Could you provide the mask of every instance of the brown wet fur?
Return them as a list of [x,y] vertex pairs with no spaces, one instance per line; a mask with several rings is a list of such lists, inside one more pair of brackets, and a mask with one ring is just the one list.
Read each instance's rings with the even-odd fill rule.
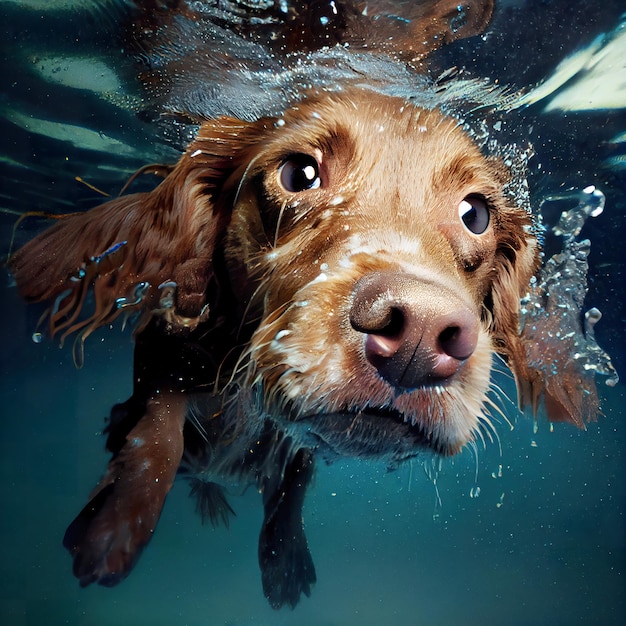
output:
[[[28,300],[52,302],[47,318],[50,334],[89,333],[128,312],[136,318],[135,385],[133,397],[112,412],[107,446],[113,455],[107,472],[64,539],[81,583],[116,584],[129,573],[154,529],[176,471],[191,478],[208,519],[226,520],[231,510],[217,484],[221,478],[257,486],[262,491],[265,515],[258,548],[264,590],[273,607],[294,606],[316,580],[303,529],[301,510],[315,455],[350,455],[399,462],[427,450],[447,455],[456,453],[489,423],[487,400],[494,352],[508,360],[522,388],[535,373],[526,368],[519,330],[519,302],[540,262],[528,212],[513,205],[503,192],[510,175],[501,161],[485,157],[454,119],[392,97],[354,89],[346,93],[313,95],[280,116],[246,123],[226,117],[205,123],[177,164],[154,191],[120,197],[88,212],[64,219],[16,252],[9,261],[21,294]],[[430,338],[428,325],[448,316],[467,327],[469,353],[455,360],[437,353],[438,333],[424,349],[407,328],[372,327],[370,306],[403,309],[405,327],[415,323]],[[284,185],[283,168],[304,158],[314,165],[320,184],[294,191]],[[489,226],[479,235],[468,230],[459,216],[459,206],[467,199],[479,198],[489,209]],[[566,406],[547,398],[550,417],[577,421]],[[371,287],[388,279],[393,289]]]

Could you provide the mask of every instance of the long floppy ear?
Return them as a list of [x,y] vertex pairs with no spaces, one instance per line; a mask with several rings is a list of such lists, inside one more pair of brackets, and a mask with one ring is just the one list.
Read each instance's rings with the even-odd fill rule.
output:
[[508,211],[503,213],[504,222],[499,229],[501,233],[494,271],[494,281],[491,292],[492,308],[491,330],[496,351],[503,356],[514,375],[518,388],[518,395],[521,409],[526,403],[526,395],[520,391],[527,374],[525,348],[520,332],[521,298],[527,294],[532,278],[539,266],[539,250],[536,238],[528,234],[530,223],[529,218],[521,213]]
[[[582,311],[586,285],[588,242],[570,242],[563,251],[546,262],[531,285],[530,279],[538,269],[538,248],[535,238],[519,238],[514,254],[509,254],[503,271],[498,272],[493,294],[495,336],[498,351],[504,356],[515,377],[520,409],[529,408],[535,418],[541,408],[552,422],[569,422],[583,429],[586,422],[595,421],[600,410],[595,378],[596,372],[611,376],[609,384],[617,382],[617,376],[608,356],[595,342],[592,326],[599,317],[594,311],[586,315],[586,329],[582,324]],[[523,232],[510,227],[509,232]]]
[[549,420],[573,423],[580,428],[585,428],[585,423],[596,420],[600,411],[600,406],[595,378],[597,374],[607,376],[606,384],[613,387],[618,381],[618,376],[607,353],[596,343],[593,327],[602,315],[596,308],[583,313],[584,300],[587,290],[588,257],[590,246],[588,240],[576,241],[573,237],[567,240],[562,251],[557,253],[546,262],[524,300],[518,347],[512,361],[518,385],[518,394],[522,406],[529,406],[535,416],[542,403]]
[[[62,332],[61,339],[78,330],[81,341],[96,328],[111,322],[123,312],[137,314],[137,331],[144,327],[153,316],[162,316],[173,331],[193,328],[209,315],[206,298],[207,287],[213,276],[213,253],[230,218],[230,195],[224,184],[229,176],[246,158],[256,138],[255,128],[260,126],[226,117],[204,123],[195,139],[164,181],[154,191],[123,196],[88,211],[63,219],[22,247],[9,260],[9,266],[22,296],[29,302],[52,302],[46,314],[51,337]],[[94,293],[91,310],[86,311],[89,291]]]

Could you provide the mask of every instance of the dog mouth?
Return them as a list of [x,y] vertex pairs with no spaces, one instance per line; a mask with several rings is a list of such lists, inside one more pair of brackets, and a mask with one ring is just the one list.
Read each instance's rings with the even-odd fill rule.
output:
[[386,458],[394,462],[399,462],[427,452],[443,455],[450,455],[457,451],[457,447],[428,431],[417,417],[403,413],[397,409],[384,407],[368,407],[360,410],[338,411],[329,413],[311,414],[297,419],[291,425],[307,437],[308,443],[321,448],[332,454],[356,456],[362,458]]

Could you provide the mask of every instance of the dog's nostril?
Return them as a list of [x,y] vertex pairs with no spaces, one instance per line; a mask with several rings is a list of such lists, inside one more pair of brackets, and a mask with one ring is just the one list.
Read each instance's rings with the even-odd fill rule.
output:
[[449,356],[458,361],[463,361],[469,358],[475,350],[477,345],[479,330],[477,318],[470,310],[464,307],[456,306],[450,313],[440,318],[440,322],[442,330],[438,332],[437,341],[437,349],[440,354]]
[[397,337],[402,333],[406,323],[405,315],[401,309],[394,306],[392,306],[389,314],[387,323],[377,332],[386,337]]
[[475,333],[465,327],[455,326],[447,326],[440,334],[438,338],[438,343],[440,351],[458,360],[465,360],[475,351],[477,337]]
[[353,320],[353,327],[361,332],[376,334],[385,337],[395,337],[401,334],[405,325],[405,317],[403,311],[387,302],[377,303],[367,310],[364,315],[362,312],[359,320]]
[[366,320],[370,323],[366,327],[354,328],[367,335],[365,347],[366,356],[370,361],[375,363],[378,357],[389,358],[393,356],[400,348],[403,342],[402,338],[406,323],[405,316],[401,309],[391,305],[387,305],[387,310],[384,316],[380,316],[376,318],[373,316]]
[[407,322],[405,314],[398,305],[386,284],[385,275],[379,274],[372,274],[361,279],[355,287],[353,303],[350,312],[350,322],[353,329],[366,335],[365,348],[365,354],[367,359],[375,365],[379,359],[388,359],[396,353],[403,343],[403,336]]
[[440,332],[436,340],[435,357],[431,370],[431,378],[435,380],[442,380],[453,376],[460,368],[463,362],[471,356],[476,349],[478,338],[478,327],[476,321],[466,315],[467,319],[460,319],[460,325],[448,325]]
[[350,313],[350,323],[355,330],[366,334],[370,333],[388,337],[393,337],[401,334],[405,325],[405,315],[388,293],[372,292],[371,285],[360,282],[355,290],[355,298]]

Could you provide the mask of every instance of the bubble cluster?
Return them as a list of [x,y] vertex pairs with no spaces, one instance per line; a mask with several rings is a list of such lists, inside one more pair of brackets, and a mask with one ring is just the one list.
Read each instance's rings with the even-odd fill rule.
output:
[[576,369],[579,379],[591,385],[595,374],[606,376],[606,385],[615,386],[619,378],[609,356],[597,343],[594,333],[594,327],[601,317],[600,311],[594,307],[583,313],[584,302],[587,291],[588,256],[592,245],[588,239],[578,240],[577,236],[588,218],[602,214],[605,201],[604,194],[592,185],[581,190],[564,195],[546,197],[541,207],[551,202],[571,201],[576,204],[570,209],[563,211],[557,224],[552,230],[554,234],[560,236],[563,242],[562,249],[546,261],[527,295],[521,302],[521,322],[522,334],[535,344],[544,346],[544,350],[535,350],[529,366],[542,373],[543,378],[557,376],[565,366]]

